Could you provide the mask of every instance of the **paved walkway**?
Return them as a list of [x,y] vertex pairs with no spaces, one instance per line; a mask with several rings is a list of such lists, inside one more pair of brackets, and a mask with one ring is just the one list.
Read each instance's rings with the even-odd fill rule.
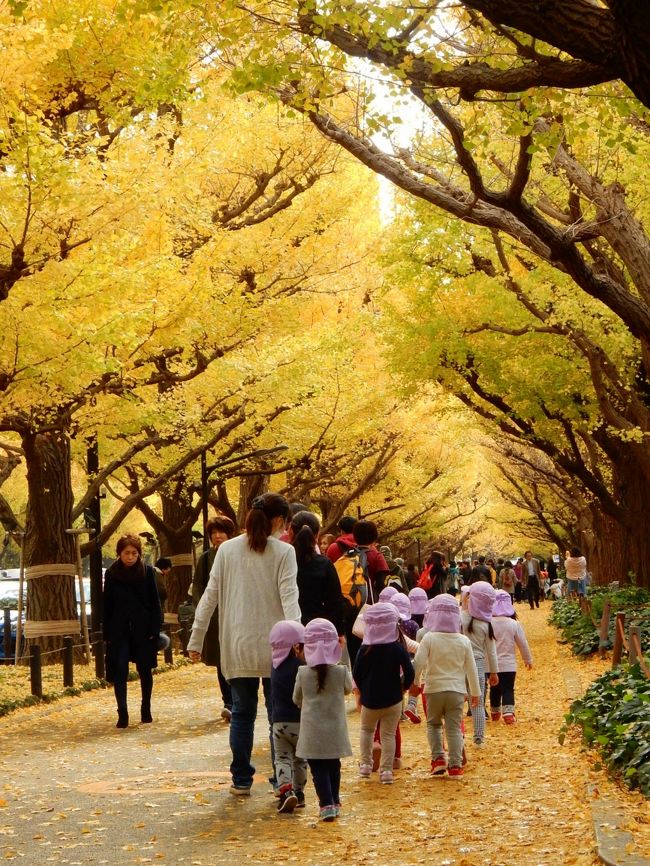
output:
[[[438,866],[593,866],[596,862],[592,819],[585,787],[589,763],[576,741],[560,748],[556,734],[567,706],[565,679],[588,682],[595,670],[572,659],[566,649],[557,646],[543,610],[521,612],[536,662],[534,671],[519,673],[517,727],[488,723],[488,743],[479,753],[468,743],[469,764],[463,781],[429,778],[425,727],[403,723],[404,765],[393,787],[358,780],[354,759],[345,762],[342,787],[343,815],[332,825],[319,824],[313,789],[307,788],[307,808],[292,815],[274,815],[275,801],[265,780],[270,768],[263,724],[258,725],[256,760],[260,775],[250,799],[237,800],[228,793],[228,728],[218,717],[214,672],[201,666],[184,668],[154,680],[154,725],[135,724],[125,731],[116,730],[112,692],[102,691],[19,712],[0,720],[4,775],[0,791],[0,858],[28,864],[115,864],[170,863],[191,866],[240,863],[315,864],[361,863],[434,864]],[[631,815],[650,817],[645,804],[623,797]],[[354,712],[349,715],[353,745],[358,740],[358,718]],[[139,686],[130,684],[133,707]]]

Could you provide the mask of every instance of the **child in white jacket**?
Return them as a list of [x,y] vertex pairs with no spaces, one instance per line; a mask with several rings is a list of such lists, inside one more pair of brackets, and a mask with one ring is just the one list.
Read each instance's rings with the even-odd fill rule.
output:
[[494,603],[492,624],[496,643],[499,683],[490,687],[490,704],[492,721],[500,721],[502,714],[505,724],[514,724],[516,720],[514,691],[517,667],[516,648],[518,648],[527,669],[532,669],[532,656],[522,627],[519,623],[509,593],[499,589]]
[[[481,691],[477,669],[469,639],[460,633],[461,624],[459,607],[455,599],[450,594],[440,594],[431,600],[424,618],[425,633],[418,648],[414,661],[415,681],[409,692],[414,695],[418,694],[420,678],[424,674],[424,692],[426,699],[427,727],[428,740],[431,750],[431,776],[438,776],[448,773],[450,779],[463,776],[463,713],[467,678],[472,706],[478,705]],[[443,735],[443,719],[449,752],[449,758],[445,755]]]

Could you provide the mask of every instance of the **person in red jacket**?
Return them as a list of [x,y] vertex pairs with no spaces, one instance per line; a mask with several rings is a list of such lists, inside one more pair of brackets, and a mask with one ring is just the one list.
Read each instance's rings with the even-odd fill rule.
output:
[[354,526],[357,521],[352,516],[345,516],[340,519],[338,524],[341,534],[328,547],[326,553],[327,557],[334,563],[348,550],[355,547],[356,543],[352,531]]

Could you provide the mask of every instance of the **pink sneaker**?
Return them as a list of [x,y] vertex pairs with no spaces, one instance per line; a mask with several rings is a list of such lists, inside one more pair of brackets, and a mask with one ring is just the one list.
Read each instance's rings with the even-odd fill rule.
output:
[[450,778],[461,778],[464,774],[464,767],[453,766],[448,768],[448,774]]
[[516,718],[514,714],[508,713],[509,714],[504,714],[503,718],[505,723],[508,725],[512,725],[516,723]]

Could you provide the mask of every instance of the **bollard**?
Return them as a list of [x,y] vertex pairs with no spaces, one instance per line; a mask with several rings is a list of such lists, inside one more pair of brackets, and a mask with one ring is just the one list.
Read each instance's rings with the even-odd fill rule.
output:
[[98,679],[105,679],[105,646],[103,640],[103,635],[101,631],[96,631],[93,635],[93,645],[95,661],[95,672]]
[[4,655],[3,664],[11,664],[14,659],[14,652],[12,648],[11,623],[11,610],[8,608],[4,608],[4,632],[3,643]]
[[609,643],[609,634],[611,601],[606,597],[604,604],[602,616],[599,631],[599,653],[602,659],[605,657]]
[[625,612],[617,612],[616,617],[616,623],[612,656],[612,668],[616,667],[620,664],[622,655],[625,625]]
[[72,637],[63,637],[63,688],[74,687],[74,641]]
[[637,650],[637,645],[641,647],[640,640],[641,634],[639,626],[630,626],[628,634],[628,656],[630,665],[636,664],[639,660],[639,656]]
[[42,686],[41,650],[38,645],[33,644],[30,649],[30,672],[31,694],[42,700],[43,691]]
[[170,639],[169,645],[164,651],[164,659],[166,664],[173,664],[173,653],[171,639],[172,638],[171,631],[171,627],[169,623],[163,623],[162,629],[167,635]]

